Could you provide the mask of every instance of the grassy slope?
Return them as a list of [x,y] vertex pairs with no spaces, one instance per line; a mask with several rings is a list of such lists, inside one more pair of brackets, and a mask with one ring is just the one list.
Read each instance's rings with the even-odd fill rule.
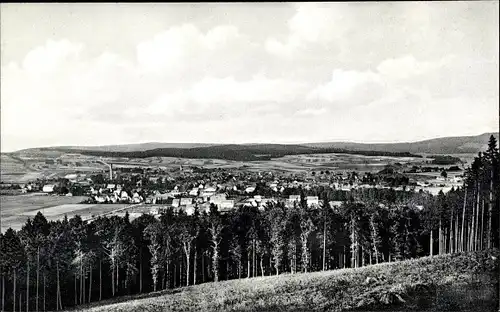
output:
[[493,311],[497,296],[498,252],[482,252],[473,254],[461,254],[430,257],[400,262],[382,264],[356,269],[346,269],[305,274],[285,275],[210,283],[170,291],[118,299],[127,301],[118,303],[110,301],[85,307],[85,311],[349,311],[388,311]]

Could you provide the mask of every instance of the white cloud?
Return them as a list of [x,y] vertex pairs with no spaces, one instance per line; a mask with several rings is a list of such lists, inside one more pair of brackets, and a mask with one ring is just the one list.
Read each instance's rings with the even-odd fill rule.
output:
[[384,82],[378,74],[371,72],[361,72],[338,69],[334,70],[330,80],[325,84],[320,85],[309,93],[307,97],[308,100],[323,100],[329,102],[338,102],[343,103],[346,105],[355,103],[356,105],[360,97],[366,97],[368,100],[380,95],[380,91],[384,86]]
[[239,39],[244,40],[240,34],[238,28],[228,25],[220,25],[211,29],[205,34],[192,24],[184,24],[180,26],[175,26],[162,33],[158,34],[151,39],[139,43],[137,47],[137,60],[140,67],[146,71],[157,72],[162,72],[166,71],[176,73],[184,69],[191,69],[202,64],[202,61],[211,57],[217,57],[216,54],[221,50],[231,48],[231,44],[236,44]]
[[251,113],[256,107],[272,103],[280,103],[293,101],[302,93],[305,85],[301,83],[289,81],[281,79],[271,79],[260,75],[258,75],[247,81],[238,81],[233,77],[219,78],[207,77],[189,88],[169,93],[165,93],[160,96],[149,106],[148,111],[151,114],[156,114],[163,113],[172,114],[179,113],[187,115],[229,113],[233,112],[240,113],[246,109],[248,109],[247,113]]

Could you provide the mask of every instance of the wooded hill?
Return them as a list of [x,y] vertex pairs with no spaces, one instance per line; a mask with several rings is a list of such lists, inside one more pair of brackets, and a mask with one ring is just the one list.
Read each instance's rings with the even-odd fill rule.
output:
[[255,145],[221,145],[204,147],[188,148],[161,148],[141,151],[123,152],[92,150],[66,149],[60,148],[45,148],[40,150],[54,150],[62,152],[75,153],[80,153],[84,155],[107,157],[141,158],[156,157],[173,157],[199,159],[218,159],[246,161],[269,160],[273,158],[279,158],[288,155],[311,154],[339,153],[344,154],[354,154],[370,156],[416,157],[423,157],[405,152],[367,151],[352,151],[343,149],[331,148],[319,148],[300,145],[266,144],[257,144]]

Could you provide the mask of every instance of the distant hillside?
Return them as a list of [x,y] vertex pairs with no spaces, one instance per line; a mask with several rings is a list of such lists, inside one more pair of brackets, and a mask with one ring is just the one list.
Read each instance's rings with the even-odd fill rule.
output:
[[[94,151],[117,152],[125,152],[142,151],[165,148],[193,148],[206,147],[219,145],[221,144],[201,143],[170,143],[150,142],[145,143],[129,144],[115,145],[93,146],[69,146],[47,147],[42,148],[46,150],[52,149],[57,150],[89,150]],[[33,150],[31,149],[20,150],[19,152]]]
[[69,153],[79,153],[94,156],[136,158],[159,157],[197,158],[208,159],[221,159],[247,161],[264,160],[282,157],[288,155],[330,153],[356,154],[372,156],[422,157],[418,154],[445,154],[476,153],[486,149],[491,132],[476,136],[452,137],[439,138],[417,142],[401,143],[386,143],[374,144],[343,142],[292,144],[246,144],[242,145],[234,144],[215,144],[203,143],[199,144],[193,143],[151,143],[101,146],[88,146],[84,147],[70,146],[39,148],[24,150],[19,152],[54,151]]
[[375,150],[379,151],[396,152],[406,152],[418,154],[426,153],[429,154],[448,154],[471,153],[476,153],[486,149],[489,138],[492,134],[495,136],[498,142],[499,137],[499,133],[486,133],[476,136],[446,137],[415,142],[399,143],[364,143],[342,142],[308,143],[302,145],[320,148],[333,148],[346,149],[354,151],[371,151]]
[[352,151],[343,149],[331,148],[310,147],[301,145],[268,144],[246,145],[235,145],[220,145],[204,147],[188,148],[163,148],[148,150],[124,152],[113,151],[91,150],[59,148],[41,149],[39,150],[46,150],[63,152],[80,153],[86,155],[102,157],[137,158],[162,157],[172,157],[198,159],[219,159],[243,161],[269,160],[273,158],[279,158],[288,155],[329,153],[358,154],[372,156],[420,157],[421,156],[403,152],[367,151]]

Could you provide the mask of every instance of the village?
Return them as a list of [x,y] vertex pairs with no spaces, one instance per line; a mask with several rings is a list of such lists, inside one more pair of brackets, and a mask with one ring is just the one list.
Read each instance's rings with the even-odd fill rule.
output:
[[[261,210],[280,201],[288,207],[298,204],[304,204],[312,208],[322,208],[326,204],[333,208],[338,207],[349,198],[350,194],[359,190],[378,188],[399,191],[428,192],[435,195],[440,191],[446,192],[463,184],[461,170],[456,165],[446,168],[402,165],[398,162],[386,165],[377,172],[350,171],[346,170],[256,171],[244,167],[236,168],[206,168],[198,166],[183,166],[167,168],[144,166],[113,166],[102,162],[107,169],[95,172],[77,172],[19,184],[1,183],[2,190],[13,189],[19,194],[30,194],[54,197],[69,197],[78,196],[84,198],[79,204],[86,205],[98,205],[103,209],[79,209],[78,204],[67,206],[81,214],[83,219],[93,219],[100,215],[121,215],[127,212],[133,220],[144,213],[158,216],[171,207],[176,211],[182,210],[188,215],[192,215],[196,209],[209,213],[212,206],[216,206],[220,212],[224,213],[244,207],[256,207]],[[61,204],[60,209],[64,210],[65,206]]]

